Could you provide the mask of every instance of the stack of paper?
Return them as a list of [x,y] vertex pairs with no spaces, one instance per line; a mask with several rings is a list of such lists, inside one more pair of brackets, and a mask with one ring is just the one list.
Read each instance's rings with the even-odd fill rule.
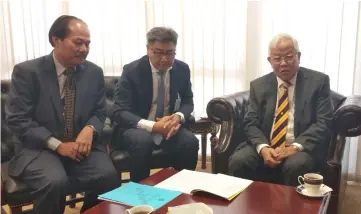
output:
[[213,174],[194,171],[187,170],[183,170],[155,186],[156,187],[177,191],[189,194],[193,194],[197,192],[206,192],[221,197],[230,201],[249,186],[253,181],[245,179],[239,178],[234,177],[222,174]]
[[129,205],[131,206],[146,205],[152,206],[154,209],[158,209],[181,194],[182,192],[169,190],[158,188],[151,186],[134,183],[130,181],[130,183],[123,185],[118,188],[106,193],[99,196],[99,199]]

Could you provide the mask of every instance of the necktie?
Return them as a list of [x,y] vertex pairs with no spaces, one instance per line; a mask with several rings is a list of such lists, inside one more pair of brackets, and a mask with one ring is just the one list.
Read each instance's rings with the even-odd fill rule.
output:
[[[165,72],[158,72],[159,78],[158,87],[157,106],[156,111],[155,118],[162,118],[164,115],[164,111],[165,93],[164,76]],[[163,139],[162,135],[158,134],[153,134],[153,140],[156,145],[160,145]]]
[[63,139],[62,139],[64,142],[69,141],[73,141],[74,135],[74,125],[73,127],[74,119],[75,107],[76,89],[75,80],[74,82],[73,76],[74,70],[72,69],[65,69],[64,74],[67,78],[64,85],[64,124]]
[[282,89],[279,98],[277,111],[276,112],[276,118],[272,131],[271,147],[274,148],[280,147],[283,148],[286,146],[286,137],[288,121],[289,106],[288,91],[289,84],[288,83],[284,83],[281,85]]
[[165,95],[165,91],[164,76],[165,72],[158,72],[159,77],[158,88],[157,105],[156,111],[155,118],[162,118],[164,115],[164,109]]

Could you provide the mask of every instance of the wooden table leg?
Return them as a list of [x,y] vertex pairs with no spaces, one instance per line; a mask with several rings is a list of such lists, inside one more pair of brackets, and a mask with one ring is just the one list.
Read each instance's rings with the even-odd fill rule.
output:
[[202,162],[201,167],[202,169],[206,169],[206,158],[207,154],[206,156],[207,140],[207,134],[202,134],[201,137],[201,145],[202,149],[201,147]]
[[211,135],[210,139],[211,145],[211,172],[214,173],[215,171],[214,151],[215,147],[218,142],[218,137],[216,136],[217,132],[212,132]]

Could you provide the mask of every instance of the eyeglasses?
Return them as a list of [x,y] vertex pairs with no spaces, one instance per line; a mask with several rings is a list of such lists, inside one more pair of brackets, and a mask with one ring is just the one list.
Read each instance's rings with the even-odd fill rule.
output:
[[161,57],[166,56],[167,58],[171,58],[175,56],[176,54],[175,50],[173,51],[169,51],[165,52],[152,49],[150,49],[155,56],[161,58]]
[[292,63],[294,61],[294,57],[297,55],[288,55],[284,57],[276,56],[270,58],[272,63],[276,64],[280,64],[283,62],[281,61],[285,61],[288,64]]

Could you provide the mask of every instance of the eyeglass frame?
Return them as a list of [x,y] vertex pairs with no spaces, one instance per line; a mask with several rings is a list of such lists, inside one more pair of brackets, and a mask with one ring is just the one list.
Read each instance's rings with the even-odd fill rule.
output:
[[175,57],[176,53],[176,50],[173,51],[175,52],[166,52],[160,51],[158,52],[152,48],[149,48],[152,52],[154,56],[161,58],[164,56],[168,58],[170,58]]
[[[277,58],[273,57],[270,56],[270,61],[273,61],[271,62],[278,65],[280,64],[284,61],[287,64],[292,64],[290,63],[294,62],[295,56],[297,56],[300,54],[298,53],[294,54],[289,54],[286,56],[285,57],[277,56]],[[278,59],[277,60],[277,61],[274,60]]]

